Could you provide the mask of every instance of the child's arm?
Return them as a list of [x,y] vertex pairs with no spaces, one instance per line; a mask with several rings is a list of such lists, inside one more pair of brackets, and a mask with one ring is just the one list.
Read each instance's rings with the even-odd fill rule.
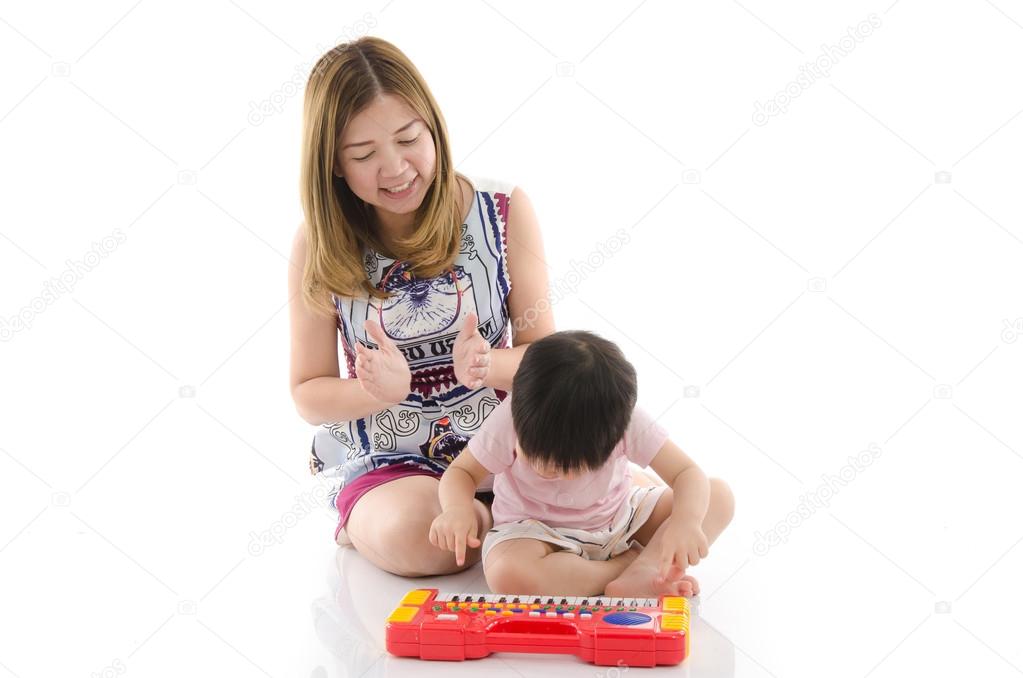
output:
[[477,534],[479,527],[473,503],[476,489],[490,472],[479,463],[466,446],[442,475],[439,486],[439,496],[442,512],[431,524],[429,535],[429,542],[439,548],[455,552],[457,565],[464,565],[466,546],[474,548],[481,546],[481,542]]
[[668,520],[669,524],[663,541],[661,575],[665,577],[673,561],[682,569],[697,564],[701,558],[706,557],[708,549],[707,539],[701,527],[708,510],[710,498],[710,487],[707,477],[697,464],[675,444],[667,439],[649,465],[673,489],[673,510]]

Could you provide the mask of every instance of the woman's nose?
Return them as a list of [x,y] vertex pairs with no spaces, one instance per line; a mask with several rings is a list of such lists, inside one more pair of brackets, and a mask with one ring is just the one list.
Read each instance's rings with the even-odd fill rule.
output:
[[407,164],[401,154],[396,151],[392,151],[384,155],[383,161],[381,165],[381,172],[383,180],[394,180],[402,178],[405,175]]

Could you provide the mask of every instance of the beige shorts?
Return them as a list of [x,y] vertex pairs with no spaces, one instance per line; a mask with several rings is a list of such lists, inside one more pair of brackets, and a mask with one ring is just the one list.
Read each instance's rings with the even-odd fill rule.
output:
[[660,496],[668,487],[661,485],[649,486],[632,486],[627,500],[622,503],[608,528],[596,531],[550,526],[538,520],[530,519],[496,525],[489,531],[484,540],[482,557],[485,565],[487,555],[494,546],[506,540],[528,538],[552,544],[560,550],[568,551],[589,560],[607,560],[628,550],[632,544],[631,538],[649,519]]

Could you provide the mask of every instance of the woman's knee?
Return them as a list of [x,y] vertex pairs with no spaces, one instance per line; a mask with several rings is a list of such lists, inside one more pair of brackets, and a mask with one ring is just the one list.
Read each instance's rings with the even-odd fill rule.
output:
[[[414,477],[409,479],[400,479],[374,489],[357,502],[350,516],[346,530],[355,548],[377,566],[396,575],[413,577],[454,573],[472,566],[480,559],[480,548],[468,549],[464,566],[458,566],[453,553],[433,546],[429,541],[429,528],[440,510],[437,494],[437,480],[426,477]],[[485,529],[489,529],[489,510],[477,501],[477,512],[481,521],[488,520]]]

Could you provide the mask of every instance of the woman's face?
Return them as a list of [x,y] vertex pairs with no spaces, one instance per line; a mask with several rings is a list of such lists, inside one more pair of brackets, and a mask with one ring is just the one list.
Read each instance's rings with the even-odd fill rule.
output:
[[[335,161],[335,174],[344,178],[353,193],[376,209],[383,223],[398,223],[403,220],[393,217],[412,214],[419,207],[434,177],[436,162],[434,142],[428,127],[418,114],[401,99],[393,95],[384,94],[355,116],[349,123],[338,143]],[[387,191],[394,188],[404,188],[397,192]]]

